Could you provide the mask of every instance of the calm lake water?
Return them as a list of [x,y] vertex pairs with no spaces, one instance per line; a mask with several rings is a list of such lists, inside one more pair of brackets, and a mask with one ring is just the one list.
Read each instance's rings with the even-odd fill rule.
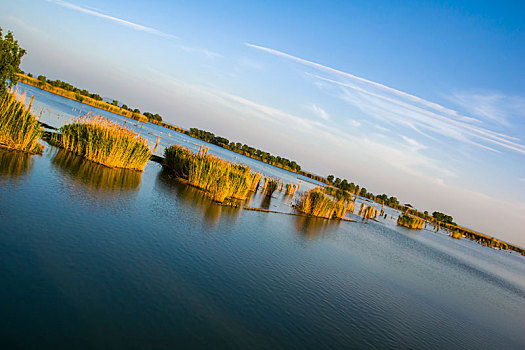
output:
[[[397,227],[391,216],[378,222],[342,222],[249,211],[215,205],[196,190],[174,181],[155,163],[149,162],[143,173],[105,168],[49,146],[40,157],[0,149],[0,311],[0,342],[4,348],[177,348],[310,348],[412,348],[525,349],[525,257],[483,247],[471,241],[457,240],[425,230],[416,232]],[[250,199],[250,206],[290,211],[290,199],[277,192],[270,200],[257,194]],[[41,93],[35,100],[58,114],[56,104],[77,103]],[[268,174],[298,181],[295,175],[267,166]]]

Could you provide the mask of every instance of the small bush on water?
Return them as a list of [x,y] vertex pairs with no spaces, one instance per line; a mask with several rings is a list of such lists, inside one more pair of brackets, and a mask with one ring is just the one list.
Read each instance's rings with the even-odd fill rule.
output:
[[14,93],[4,93],[0,98],[0,145],[9,149],[15,149],[32,153],[40,153],[43,147],[38,142],[42,132],[37,118],[30,113],[29,108],[24,105],[23,101],[18,101]]
[[165,157],[164,166],[177,176],[187,180],[190,184],[207,192],[212,199],[218,202],[223,202],[228,198],[241,199],[245,199],[249,191],[252,191],[260,180],[260,174],[252,172],[250,168],[246,166],[223,160],[208,153],[208,148],[201,148],[198,153],[194,153],[188,149],[177,145],[173,145],[165,149],[164,155]]
[[54,142],[60,147],[72,152],[94,162],[110,167],[142,170],[151,156],[146,140],[132,131],[107,119],[100,117],[84,117],[64,126],[60,129],[61,135],[55,138]]

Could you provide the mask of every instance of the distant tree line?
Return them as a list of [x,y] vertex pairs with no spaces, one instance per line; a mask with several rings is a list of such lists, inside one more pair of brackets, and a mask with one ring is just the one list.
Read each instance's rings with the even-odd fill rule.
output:
[[[400,204],[398,199],[396,197],[385,194],[375,195],[373,193],[369,192],[365,188],[355,184],[345,179],[336,178],[334,179],[334,175],[328,175],[326,179],[329,184],[344,191],[366,198],[399,210],[406,210],[405,206]],[[435,211],[432,214],[432,218],[436,220],[444,223],[456,225],[453,220],[452,216]],[[426,220],[430,218],[427,211],[421,212],[414,208],[410,209],[410,213]]]
[[[75,97],[79,102],[83,101],[84,97],[88,97],[97,101],[101,101],[104,99],[98,94],[92,93],[85,89],[80,89],[76,87],[69,83],[58,80],[49,80],[46,76],[42,75],[38,75],[36,79],[39,81],[40,87],[43,87],[46,83],[54,87],[73,92],[75,93]],[[130,108],[125,104],[121,104],[119,107],[119,102],[116,100],[112,100],[111,105],[115,106],[133,113],[140,115],[141,113],[138,108]],[[155,113],[146,112],[142,114],[150,121],[162,122],[162,118],[159,114]],[[27,73],[21,72],[29,77],[33,77],[32,73]]]
[[282,168],[297,172],[301,172],[301,166],[294,161],[279,156],[275,156],[269,153],[241,143],[230,141],[224,137],[218,136],[208,131],[202,130],[195,128],[190,128],[189,132],[190,136],[194,137],[230,150],[234,152],[239,153],[264,162],[269,164],[276,165]]

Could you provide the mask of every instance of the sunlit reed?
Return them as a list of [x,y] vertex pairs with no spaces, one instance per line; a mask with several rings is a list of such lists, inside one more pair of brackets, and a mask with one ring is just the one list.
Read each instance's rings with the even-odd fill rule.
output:
[[30,109],[24,105],[24,95],[19,101],[14,93],[6,93],[0,99],[0,146],[10,149],[14,149],[32,153],[41,153],[43,147],[38,142],[42,134],[42,130],[36,117],[30,113]]
[[73,123],[63,126],[60,130],[61,135],[57,135],[54,141],[58,146],[94,162],[110,167],[143,170],[147,162],[151,156],[151,152],[148,147],[147,141],[133,131],[102,117],[86,117],[75,120]]

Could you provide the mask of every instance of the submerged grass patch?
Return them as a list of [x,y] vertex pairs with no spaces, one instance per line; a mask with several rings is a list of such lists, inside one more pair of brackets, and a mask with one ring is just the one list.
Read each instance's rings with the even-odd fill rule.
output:
[[310,215],[329,219],[334,218],[343,218],[348,208],[348,201],[333,199],[323,193],[320,188],[315,188],[301,195],[294,205],[295,209],[303,213]]
[[57,145],[65,149],[94,162],[110,167],[142,170],[151,156],[146,140],[132,131],[118,124],[112,122],[108,119],[100,117],[84,117],[64,126],[60,129],[61,135],[56,137],[54,141]]
[[173,145],[165,149],[164,156],[164,167],[179,177],[188,180],[189,184],[206,191],[211,198],[218,202],[224,202],[227,198],[236,199],[245,199],[249,191],[253,191],[259,183],[261,178],[260,174],[252,172],[250,167],[223,160],[208,153],[208,148],[201,148],[198,153],[194,153],[188,149],[177,145]]
[[30,108],[24,105],[23,100],[18,101],[14,93],[5,93],[0,99],[0,145],[6,148],[19,150],[32,153],[40,153],[43,147],[38,142],[42,132],[37,118],[30,113]]

